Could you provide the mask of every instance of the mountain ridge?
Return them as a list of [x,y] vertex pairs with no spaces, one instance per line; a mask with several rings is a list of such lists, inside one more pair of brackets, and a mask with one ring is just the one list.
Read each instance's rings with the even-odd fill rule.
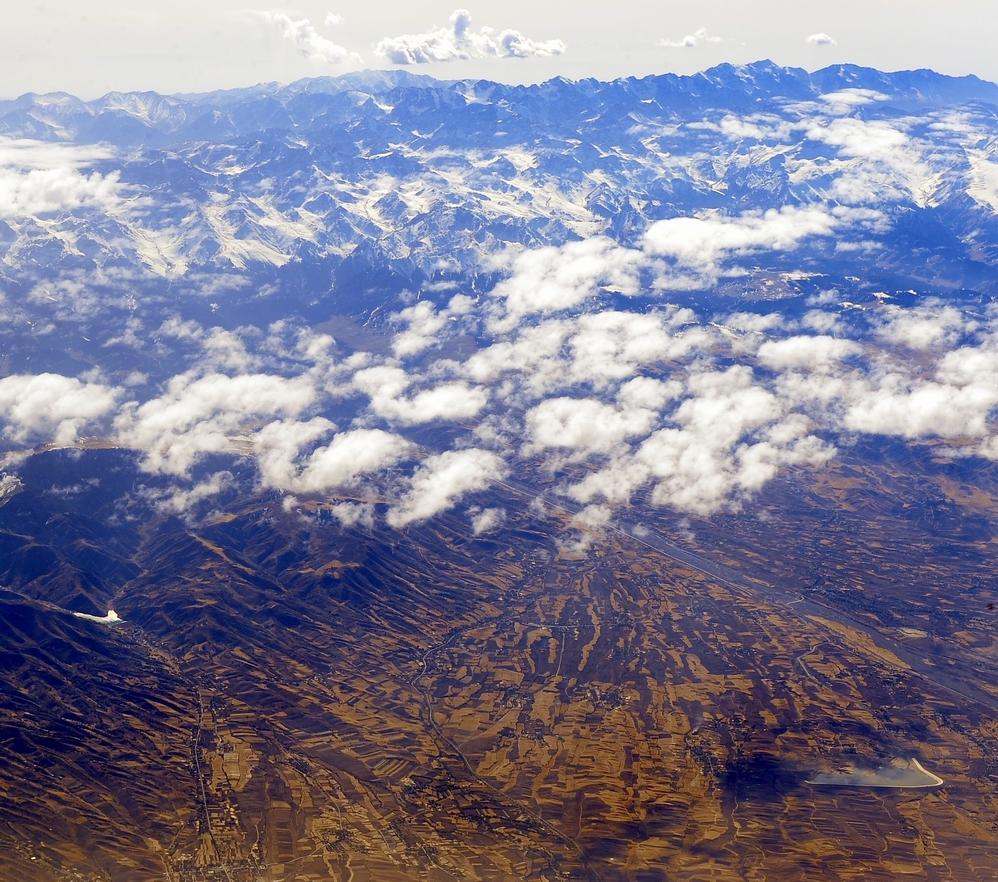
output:
[[[837,89],[878,87],[895,91],[889,97],[932,104],[955,100],[977,100],[998,106],[998,84],[970,75],[952,76],[925,68],[887,72],[852,64],[832,65],[810,72],[803,68],[781,66],[767,59],[743,65],[723,63],[690,75],[667,73],[602,80],[594,78],[570,79],[559,76],[536,84],[509,84],[483,79],[446,80],[402,71],[367,70],[339,75],[300,79],[286,84],[274,82],[198,93],[162,93],[154,90],[112,91],[92,100],[83,100],[67,92],[25,93],[13,99],[0,99],[0,134],[17,134],[16,120],[7,121],[9,114],[40,108],[56,113],[70,111],[91,116],[116,112],[140,119],[156,131],[155,123],[142,110],[153,104],[174,108],[207,109],[275,99],[286,103],[303,96],[337,96],[353,92],[375,96],[408,89],[448,92],[472,89],[521,98],[541,97],[566,88],[594,93],[641,90],[654,91],[659,98],[663,90],[706,97],[697,87],[706,82],[714,91],[753,86],[772,97],[816,96]],[[773,85],[795,86],[787,95],[773,90]],[[43,127],[30,133],[33,138],[45,134]],[[139,110],[130,113],[129,105]]]
[[691,74],[679,74],[668,71],[644,75],[631,75],[606,79],[595,77],[572,78],[560,75],[533,83],[507,83],[482,77],[451,79],[412,73],[406,70],[369,68],[345,73],[301,78],[287,82],[264,81],[247,85],[192,92],[174,92],[151,89],[115,89],[91,99],[83,99],[65,90],[46,92],[28,92],[12,97],[0,97],[0,105],[43,97],[69,98],[84,104],[96,104],[114,95],[153,95],[180,100],[197,101],[215,97],[235,97],[277,91],[292,93],[304,91],[322,91],[323,84],[333,91],[343,91],[342,83],[349,83],[359,87],[390,89],[405,85],[412,86],[440,87],[458,84],[486,84],[506,89],[532,90],[555,82],[576,85],[583,83],[612,84],[667,79],[685,81],[715,77],[719,71],[782,71],[824,82],[836,75],[844,78],[871,76],[894,78],[926,77],[949,82],[972,84],[979,87],[998,89],[998,83],[973,74],[948,74],[926,67],[889,70],[845,62],[814,69],[779,64],[767,58],[743,64],[722,62]]
[[414,283],[442,261],[464,272],[474,271],[484,256],[503,248],[554,245],[600,235],[634,246],[654,221],[712,211],[738,214],[787,205],[863,206],[887,216],[914,211],[924,231],[943,224],[974,265],[991,251],[988,232],[998,222],[994,132],[998,86],[975,78],[954,78],[924,70],[890,73],[841,64],[811,73],[765,61],[743,66],[720,65],[693,76],[664,75],[607,81],[554,79],[525,87],[480,80],[441,81],[407,72],[366,72],[187,97],[113,92],[89,104],[62,93],[0,102],[0,175],[7,175],[14,205],[0,207],[0,269],[21,273],[59,266],[71,271],[115,266],[174,278],[195,269],[236,269],[343,261],[365,242],[359,254],[378,254],[377,273],[395,261]]

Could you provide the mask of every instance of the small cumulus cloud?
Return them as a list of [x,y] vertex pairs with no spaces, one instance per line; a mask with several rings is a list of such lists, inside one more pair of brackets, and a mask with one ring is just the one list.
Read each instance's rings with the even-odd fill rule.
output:
[[921,351],[928,351],[951,347],[964,335],[977,329],[978,324],[956,308],[933,298],[914,308],[906,309],[889,306],[874,333],[882,339],[891,344]]
[[524,451],[528,454],[549,449],[566,449],[584,455],[609,452],[627,438],[646,435],[654,425],[656,414],[654,410],[641,407],[617,407],[605,404],[597,400],[566,397],[549,398],[530,410],[526,416],[528,444]]
[[356,503],[342,502],[330,506],[329,511],[339,522],[345,528],[360,526],[369,530],[373,528],[375,523],[375,509],[372,503]]
[[57,444],[69,444],[76,440],[79,432],[84,426],[108,414],[116,404],[117,391],[101,384],[52,373],[43,373],[37,375],[15,374],[0,379],[0,412],[5,425],[3,433],[7,438],[20,443],[33,439],[50,437]]
[[122,443],[144,452],[143,467],[149,471],[185,477],[194,464],[206,454],[232,450],[233,441],[253,419],[272,415],[291,416],[298,414],[315,401],[316,389],[308,376],[289,378],[264,374],[245,374],[233,377],[215,373],[196,378],[189,373],[172,377],[162,395],[141,404],[133,403],[122,409],[114,422]]
[[398,527],[425,520],[452,507],[461,498],[468,494],[484,490],[506,475],[507,467],[503,460],[493,452],[477,448],[451,451],[429,457],[420,465],[410,480],[407,491],[388,512],[387,521],[391,526]]
[[236,482],[232,472],[222,471],[213,474],[189,488],[171,487],[164,490],[149,490],[144,494],[153,507],[165,513],[185,517],[189,516],[200,504],[215,497],[234,486]]
[[118,171],[104,173],[92,170],[87,173],[87,167],[114,156],[107,148],[42,143],[26,139],[0,138],[0,216],[15,217],[40,215],[63,211],[92,208],[110,212],[122,206],[124,199]]
[[827,335],[802,335],[774,341],[767,341],[760,346],[757,354],[760,362],[771,369],[778,370],[807,368],[811,370],[830,369],[843,360],[858,355],[862,350],[856,342],[831,337]]
[[412,379],[403,369],[386,365],[360,370],[354,376],[354,384],[357,390],[369,396],[372,411],[380,417],[395,423],[406,425],[414,425],[440,421],[466,420],[475,417],[486,405],[488,398],[486,390],[477,386],[471,386],[463,381],[445,382],[409,395],[407,391],[412,383]]
[[813,33],[806,37],[805,42],[809,45],[818,47],[833,46],[837,45],[837,41],[828,34],[824,32],[816,32],[818,33]]
[[490,27],[472,28],[470,13],[465,9],[458,9],[451,15],[448,27],[433,28],[425,32],[383,38],[375,48],[375,53],[395,64],[408,65],[485,58],[509,58],[550,57],[563,54],[566,50],[566,44],[560,39],[535,40],[514,29],[496,30]]
[[408,326],[396,334],[392,342],[392,348],[395,355],[400,358],[413,356],[439,343],[445,337],[448,325],[457,324],[462,316],[467,315],[474,305],[474,300],[466,295],[458,294],[453,297],[445,309],[438,310],[432,302],[423,300],[392,315],[392,319],[398,324]]
[[506,316],[498,322],[499,327],[507,327],[529,314],[559,311],[578,305],[604,288],[623,293],[636,293],[639,288],[638,273],[642,263],[642,253],[620,246],[607,237],[593,237],[561,246],[547,246],[510,255],[506,264],[512,271],[511,275],[497,286],[492,295],[504,300]]
[[752,211],[733,216],[709,215],[702,217],[679,217],[658,221],[651,225],[645,235],[645,248],[651,254],[667,258],[712,279],[722,272],[722,264],[730,257],[764,251],[787,251],[796,248],[806,239],[829,236],[848,220],[848,213],[815,206],[785,206],[760,212]]
[[887,95],[875,90],[860,88],[847,88],[821,95],[821,100],[842,112],[845,112],[854,107],[862,106],[877,101],[887,100]]
[[679,39],[673,39],[663,38],[658,41],[658,45],[664,48],[693,48],[707,44],[715,44],[724,42],[724,38],[711,34],[706,27],[701,27],[691,33],[686,35]]
[[[284,12],[272,10],[261,10],[253,13],[254,17],[275,29],[284,39],[292,43],[302,56],[314,62],[336,65],[358,65],[363,61],[358,54],[322,35],[308,18],[295,18]],[[341,23],[342,19],[334,13],[329,13],[325,19],[325,26],[330,27]]]
[[414,454],[414,445],[397,435],[378,429],[357,429],[336,434],[329,443],[315,448],[302,462],[298,461],[300,451],[333,429],[333,424],[321,417],[305,421],[283,420],[275,421],[262,428],[253,439],[263,485],[296,493],[311,494],[354,486],[361,478],[391,467]]
[[509,273],[491,292],[492,310],[487,327],[494,332],[507,332],[532,315],[560,312],[577,307],[602,293],[632,296],[642,291],[643,278],[653,274],[657,287],[699,288],[730,272],[730,261],[756,253],[793,251],[810,239],[831,237],[850,228],[871,229],[884,220],[878,212],[858,208],[792,205],[765,211],[748,211],[735,215],[707,212],[702,215],[670,218],[653,223],[645,232],[639,249],[622,246],[605,236],[596,236],[563,245],[500,253],[490,263],[491,268]]
[[492,532],[502,525],[506,518],[506,511],[501,508],[489,508],[481,509],[477,508],[470,509],[472,530],[473,535],[477,536]]

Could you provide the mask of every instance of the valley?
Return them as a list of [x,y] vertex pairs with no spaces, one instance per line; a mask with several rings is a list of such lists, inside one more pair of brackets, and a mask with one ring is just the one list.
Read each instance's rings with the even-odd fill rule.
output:
[[[28,680],[8,681],[5,732],[18,718],[18,761],[4,775],[4,871],[26,880],[254,880],[514,878],[666,879],[681,876],[796,878],[801,866],[832,867],[840,878],[892,879],[903,870],[930,879],[985,878],[994,836],[996,736],[989,708],[918,675],[901,658],[830,619],[790,605],[764,583],[738,584],[664,555],[618,531],[583,557],[557,550],[546,527],[521,504],[498,536],[474,540],[451,516],[390,540],[322,525],[258,499],[194,530],[166,520],[143,527],[129,556],[134,575],[120,586],[111,580],[97,591],[124,619],[114,627],[46,610],[31,598],[32,582],[3,595],[10,620],[56,691],[31,692]],[[874,765],[898,754],[919,756],[946,785],[910,798],[897,791],[821,790],[806,779],[845,762]],[[79,743],[78,756],[42,774],[46,742],[77,730],[108,733]],[[85,827],[63,808],[75,798],[89,805]],[[68,645],[87,666],[87,680],[72,679]],[[0,511],[5,531],[17,522],[17,495]],[[68,774],[78,781],[68,793],[54,782]],[[121,458],[116,451],[93,451],[88,456]]]

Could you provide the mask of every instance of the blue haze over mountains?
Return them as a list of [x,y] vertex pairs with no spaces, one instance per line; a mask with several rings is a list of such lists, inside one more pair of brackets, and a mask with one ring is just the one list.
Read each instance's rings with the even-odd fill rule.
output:
[[[839,66],[812,73],[764,62],[694,75],[514,86],[376,71],[197,95],[114,93],[89,103],[58,93],[0,101],[0,623],[0,878],[27,882],[383,879],[663,881],[670,878],[981,879],[995,852],[995,564],[998,494],[998,86],[978,79]],[[873,796],[855,787],[820,793],[809,776],[843,766],[894,771],[915,756],[948,788]]]
[[[264,479],[284,492],[308,484],[302,464],[322,433],[393,429],[381,468],[418,460],[410,440],[433,450],[491,444],[481,481],[489,483],[518,455],[555,473],[583,458],[615,470],[671,461],[651,448],[696,414],[702,398],[722,410],[744,399],[747,377],[767,386],[758,415],[734,429],[706,471],[668,466],[690,485],[660,498],[682,511],[711,512],[748,497],[778,471],[774,463],[823,465],[841,433],[946,441],[958,455],[953,469],[972,470],[998,454],[993,428],[998,236],[998,86],[978,79],[839,66],[812,73],[763,62],[684,76],[512,86],[483,81],[440,81],[403,72],[369,72],[196,95],[113,93],[87,103],[64,94],[30,95],[0,103],[0,188],[13,202],[0,206],[1,381],[14,403],[41,389],[33,406],[14,410],[3,439],[15,448],[87,435],[145,454],[142,470],[190,479],[219,466],[214,454],[258,455],[266,467],[266,419],[296,434],[286,473]],[[226,406],[225,384],[297,389],[297,409],[285,410],[283,391],[259,412]],[[584,427],[610,421],[615,434],[568,449],[557,430],[545,435],[547,418]],[[178,416],[168,435],[180,459],[160,459],[159,409]],[[603,485],[568,489],[578,502],[621,504]],[[757,472],[741,460],[749,449],[765,461]],[[698,449],[705,441],[693,432],[674,436]],[[698,494],[721,474],[723,491]],[[921,395],[932,406],[916,420]]]
[[[843,64],[812,73],[761,62],[741,67],[722,65],[693,76],[666,75],[609,82],[553,80],[533,86],[510,86],[484,81],[439,81],[402,72],[368,72],[194,95],[115,92],[88,103],[61,93],[23,96],[0,103],[0,136],[70,144],[112,144],[107,156],[90,164],[100,174],[119,172],[123,195],[135,205],[108,214],[84,205],[53,221],[0,220],[0,271],[6,276],[115,265],[147,270],[150,276],[178,279],[195,270],[239,269],[278,279],[304,266],[383,271],[411,286],[440,273],[478,271],[480,254],[512,243],[533,246],[604,234],[624,243],[636,240],[653,220],[713,209],[735,212],[820,201],[831,178],[813,175],[805,185],[794,184],[789,162],[834,159],[838,147],[810,139],[800,127],[783,137],[724,137],[695,125],[733,115],[765,114],[807,122],[807,103],[842,90],[870,90],[881,98],[850,110],[865,121],[906,119],[911,133],[940,148],[926,160],[941,179],[921,198],[871,193],[869,203],[890,211],[894,223],[885,238],[899,249],[877,263],[912,272],[911,249],[945,265],[946,285],[991,285],[988,264],[998,237],[995,210],[968,195],[970,168],[964,150],[942,142],[933,130],[938,112],[958,112],[994,131],[998,86],[973,77],[951,78],[925,70],[892,74]],[[998,150],[994,137],[979,146],[983,156],[994,158]],[[662,156],[688,158],[663,168]]]

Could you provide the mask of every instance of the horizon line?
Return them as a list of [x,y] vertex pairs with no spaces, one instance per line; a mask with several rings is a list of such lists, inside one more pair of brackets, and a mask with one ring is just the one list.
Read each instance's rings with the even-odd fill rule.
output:
[[574,84],[593,82],[605,84],[670,77],[682,80],[692,79],[722,68],[742,69],[767,65],[786,71],[802,72],[810,76],[838,68],[853,68],[889,76],[924,73],[951,80],[972,80],[998,87],[998,81],[989,80],[975,73],[961,74],[948,74],[929,67],[907,68],[888,70],[852,62],[840,62],[813,69],[792,65],[782,65],[769,58],[760,58],[748,63],[721,62],[691,73],[685,74],[670,71],[641,75],[636,74],[611,78],[592,76],[575,78],[558,75],[541,80],[519,83],[511,83],[485,77],[461,77],[450,79],[412,70],[402,66],[387,68],[362,68],[283,81],[271,80],[199,91],[161,91],[154,89],[113,89],[91,98],[82,98],[74,92],[63,89],[42,92],[28,91],[12,97],[0,97],[0,103],[15,102],[29,97],[68,96],[85,103],[97,102],[112,95],[132,95],[153,94],[166,98],[193,98],[223,93],[247,91],[271,87],[281,89],[299,84],[327,80],[338,80],[361,75],[398,75],[445,84],[468,83],[484,83],[512,88],[534,88],[558,81]]

